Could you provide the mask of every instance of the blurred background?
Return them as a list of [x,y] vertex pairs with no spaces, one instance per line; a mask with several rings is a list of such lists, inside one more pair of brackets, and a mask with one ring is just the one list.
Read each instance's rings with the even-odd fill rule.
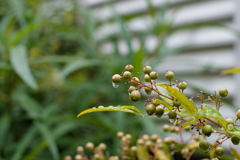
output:
[[[128,99],[127,86],[122,84],[116,89],[112,87],[111,76],[116,73],[121,73],[127,63],[135,66],[135,75],[142,71],[143,65],[151,65],[159,74],[158,82],[166,82],[164,75],[167,69],[175,72],[175,79],[186,81],[190,85],[185,94],[197,101],[197,95],[200,90],[210,94],[222,87],[227,87],[230,95],[224,100],[225,106],[220,110],[226,117],[234,117],[234,113],[238,110],[240,102],[237,93],[240,89],[239,76],[220,76],[220,70],[239,65],[240,52],[237,28],[240,24],[239,2],[232,0],[200,0],[109,0],[40,0],[36,1],[28,0],[1,0],[0,5],[0,155],[0,159],[23,160],[63,159],[64,155],[74,155],[77,146],[82,145],[90,141],[96,144],[102,142],[106,143],[111,154],[118,154],[119,143],[115,135],[119,131],[132,134],[135,141],[140,134],[157,134],[164,136],[160,126],[168,120],[148,117],[143,118],[126,113],[117,113],[113,112],[95,113],[76,118],[77,114],[85,109],[99,106],[120,105],[133,105],[137,107],[144,113],[144,99],[140,102],[133,103]],[[225,147],[231,146],[230,141]]]

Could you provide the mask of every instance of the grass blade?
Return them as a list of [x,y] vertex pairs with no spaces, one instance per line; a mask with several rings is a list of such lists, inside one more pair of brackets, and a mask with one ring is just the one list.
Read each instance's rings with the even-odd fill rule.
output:
[[49,148],[54,160],[58,160],[59,158],[59,153],[57,148],[57,144],[56,143],[54,137],[49,129],[44,123],[37,121],[36,120],[35,125],[38,129],[42,135],[43,139],[46,140],[49,146]]
[[99,65],[101,64],[99,60],[90,60],[83,59],[79,60],[72,62],[68,65],[62,70],[61,75],[64,77],[66,77],[75,71],[80,69],[82,68],[94,66]]
[[8,114],[5,114],[1,116],[0,123],[0,130],[1,128],[0,137],[0,151],[2,151],[2,149],[4,145],[3,145],[6,139],[7,134],[8,135],[10,124],[10,118]]
[[14,160],[17,160],[22,159],[22,156],[24,152],[29,145],[33,140],[34,136],[36,133],[36,128],[32,127],[30,128],[29,129],[24,136],[18,144],[16,148],[18,148],[14,153],[13,157],[10,159]]

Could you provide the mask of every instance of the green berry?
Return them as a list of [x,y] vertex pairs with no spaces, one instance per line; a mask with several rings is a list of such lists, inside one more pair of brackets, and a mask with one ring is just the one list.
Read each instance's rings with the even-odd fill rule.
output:
[[209,137],[212,133],[213,131],[212,132],[212,127],[209,125],[205,125],[202,129],[202,131],[204,135]]
[[183,129],[186,131],[190,131],[191,127],[189,126],[188,126]]
[[130,65],[126,65],[125,67],[125,71],[127,71],[132,72],[134,68],[133,66],[129,64]]
[[128,79],[132,77],[132,76],[131,72],[127,71],[126,70],[123,74],[123,78]]
[[201,140],[199,143],[199,145],[200,149],[205,150],[206,150],[210,147],[210,143],[206,140]]
[[137,89],[133,86],[130,86],[128,90],[129,94],[130,93],[135,90]]
[[237,120],[238,119],[240,119],[240,108],[236,113]]
[[112,82],[117,84],[121,82],[122,77],[118,74],[116,74],[112,76]]
[[151,95],[152,89],[150,87],[144,87],[145,93],[149,95],[150,93]]
[[137,90],[135,90],[131,92],[129,96],[130,100],[132,100],[134,102],[138,101],[141,97],[141,95],[139,91]]
[[170,130],[170,126],[168,124],[164,124],[166,125],[163,125],[162,129],[164,130],[162,131],[169,131]]
[[178,88],[182,90],[185,90],[187,87],[187,83],[185,82],[181,82],[178,84]]
[[153,115],[154,114],[156,110],[156,106],[152,104],[149,104],[148,106],[147,104],[146,111],[148,114],[149,115]]
[[215,155],[220,156],[222,156],[224,153],[224,149],[221,147],[217,147],[215,151]]
[[193,137],[195,141],[198,141],[196,142],[200,141],[200,137],[198,135],[194,135],[194,137]]
[[153,134],[152,136],[151,134],[151,140],[154,142],[156,142],[159,137],[157,134]]
[[101,158],[100,154],[96,153],[93,155],[93,156],[95,160],[100,160]]
[[181,154],[184,156],[187,156],[189,153],[189,149],[188,148],[184,148],[181,150]]
[[150,148],[152,145],[152,141],[149,140],[145,142],[145,146],[148,148]]
[[178,116],[177,115],[175,111],[170,111],[168,114],[169,119],[174,119]]
[[100,143],[98,147],[99,149],[103,151],[106,150],[107,147],[106,144],[102,143]]
[[159,104],[158,99],[152,99],[152,104],[155,104],[153,105],[158,106],[160,103]]
[[132,152],[135,153],[137,152],[137,147],[136,146],[132,146],[131,149]]
[[221,87],[223,88],[220,88],[219,92],[218,92],[221,97],[226,97],[228,95],[228,91],[225,87]]
[[179,127],[175,126],[174,129],[174,133],[178,134],[180,130]]
[[117,136],[118,138],[122,138],[124,135],[124,133],[122,132],[117,132]]
[[151,72],[150,73],[150,78],[151,80],[155,80],[159,77],[158,76],[157,72],[153,71]]
[[79,153],[83,153],[84,152],[84,148],[82,146],[78,146],[76,149],[77,152]]
[[232,124],[235,125],[235,121],[231,118],[227,118],[224,120],[226,120],[228,124]]
[[164,139],[164,143],[168,144],[169,145],[170,145],[175,142],[175,139],[171,137],[167,137]]
[[143,70],[145,74],[150,74],[148,73],[152,72],[152,68],[149,66],[144,66]]
[[142,134],[142,138],[144,141],[148,141],[150,138],[150,136],[148,134],[144,134],[143,136]]
[[133,77],[131,80],[131,84],[134,86],[138,86],[140,82],[140,81],[137,77]]
[[89,142],[85,144],[85,148],[89,150],[93,150],[94,148],[94,144],[91,142]]
[[144,145],[144,140],[142,139],[138,139],[137,142],[138,145]]
[[227,124],[227,129],[231,131],[232,130],[235,128],[233,124]]
[[233,136],[231,139],[231,140],[234,145],[238,145],[240,141],[240,137],[236,136]]
[[175,120],[177,121],[173,121],[175,122],[173,123],[175,126],[179,126],[181,122],[182,121]]
[[82,160],[83,159],[82,156],[83,155],[77,154],[74,158],[74,160]]
[[146,82],[150,83],[151,81],[151,79],[149,75],[147,74],[145,74],[144,79]]
[[129,140],[133,139],[132,138],[132,135],[130,134],[126,134],[125,137]]
[[72,157],[68,155],[64,157],[64,160],[72,160]]
[[173,79],[174,75],[175,74],[171,71],[166,71],[165,75],[166,79],[170,80]]
[[175,126],[170,126],[170,132],[174,133],[175,131]]
[[164,113],[164,108],[161,106],[157,106],[156,109],[155,114],[157,117],[161,117]]
[[174,99],[173,104],[173,106],[177,107],[181,106],[181,101],[178,99]]

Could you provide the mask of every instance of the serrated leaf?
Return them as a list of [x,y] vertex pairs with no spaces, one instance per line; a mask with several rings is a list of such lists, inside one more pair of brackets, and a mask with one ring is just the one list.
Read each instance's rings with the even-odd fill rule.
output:
[[99,106],[98,108],[94,107],[83,111],[78,114],[77,117],[79,117],[85,114],[95,112],[110,111],[117,111],[130,113],[135,114],[140,116],[144,116],[136,107],[132,106],[115,106],[117,107],[111,106],[107,107]]
[[27,52],[26,47],[21,45],[13,47],[10,50],[10,60],[13,67],[15,71],[18,75],[27,85],[33,89],[38,89],[37,84],[32,74],[28,63]]
[[231,153],[232,155],[239,160],[240,160],[240,155],[237,151],[237,150],[231,147],[231,149],[230,147]]
[[190,113],[194,113],[198,111],[196,106],[183,94],[176,89],[175,89],[171,87],[166,84],[155,84],[162,87],[167,90],[169,94],[175,98],[180,100],[181,102],[181,107],[183,108]]
[[223,75],[231,74],[240,73],[240,67],[236,67],[234,68],[230,68],[223,70],[222,70],[220,74]]

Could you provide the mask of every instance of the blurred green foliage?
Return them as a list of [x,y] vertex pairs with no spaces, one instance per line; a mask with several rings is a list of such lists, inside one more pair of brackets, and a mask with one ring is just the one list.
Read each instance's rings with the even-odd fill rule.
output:
[[[152,18],[152,25],[146,32],[138,33],[129,31],[125,23],[138,15],[126,16],[121,16],[115,13],[111,20],[99,21],[93,16],[91,11],[81,6],[74,0],[59,4],[54,1],[38,0],[8,0],[0,2],[0,101],[0,159],[24,160],[61,159],[66,155],[73,152],[78,145],[91,141],[95,143],[105,142],[111,147],[110,152],[117,152],[116,148],[118,144],[114,138],[117,131],[130,132],[135,138],[142,133],[158,133],[152,119],[142,119],[130,114],[114,113],[96,113],[76,119],[77,113],[83,110],[94,106],[105,105],[131,104],[127,97],[126,86],[116,90],[112,86],[110,80],[112,74],[121,72],[121,68],[127,64],[133,64],[135,68],[135,75],[139,72],[143,65],[150,62],[159,63],[167,56],[175,54],[187,46],[181,46],[177,48],[167,48],[164,40],[170,35],[177,31],[205,26],[205,24],[195,25],[171,29],[172,20],[164,19],[167,6],[163,6],[159,13],[154,8],[148,0],[148,13]],[[99,27],[105,25],[110,22],[118,23],[120,29],[118,33],[96,40],[95,35]],[[150,53],[146,55],[146,42],[149,35],[157,35],[159,42],[155,49]],[[114,53],[105,55],[100,46],[106,42],[114,46]],[[121,54],[118,43],[121,38],[127,45],[129,54]],[[137,37],[140,43],[139,47],[133,48],[132,37]]]

